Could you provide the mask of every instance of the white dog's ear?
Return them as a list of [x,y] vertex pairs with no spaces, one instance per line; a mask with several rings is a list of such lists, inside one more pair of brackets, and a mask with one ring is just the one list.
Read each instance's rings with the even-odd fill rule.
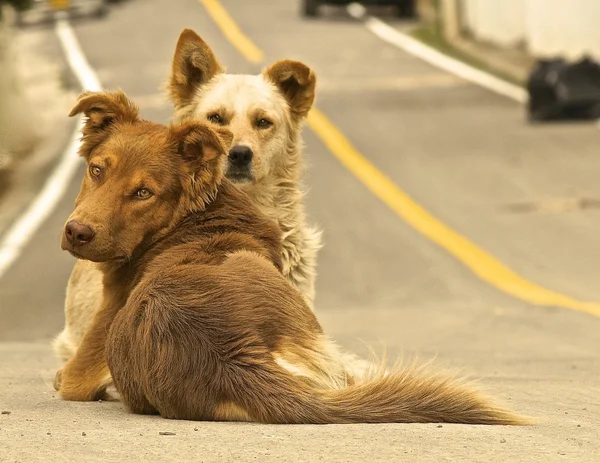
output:
[[172,63],[172,70],[168,85],[169,94],[176,107],[181,107],[191,102],[198,87],[212,79],[216,74],[225,72],[218,62],[213,52],[203,39],[190,29],[183,29],[178,40]]
[[316,77],[313,71],[307,66],[301,62],[289,60],[282,60],[275,63],[263,71],[263,76],[277,86],[288,102],[293,115],[298,119],[305,118],[312,105],[315,98]]
[[118,122],[125,123],[133,123],[139,120],[139,112],[137,107],[121,90],[109,92],[94,92],[88,91],[81,93],[76,104],[72,109],[69,115],[71,117],[81,113],[85,114],[86,120],[82,132],[82,139],[83,143],[80,149],[80,154],[86,158],[90,151],[107,137],[109,133],[109,129],[113,124]]

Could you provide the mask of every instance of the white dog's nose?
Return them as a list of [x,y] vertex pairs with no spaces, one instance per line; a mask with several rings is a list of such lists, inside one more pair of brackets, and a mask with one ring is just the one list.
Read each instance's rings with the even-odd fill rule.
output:
[[242,145],[237,145],[232,148],[229,152],[229,162],[234,165],[238,167],[245,167],[249,165],[252,160],[253,156],[253,152],[249,147]]

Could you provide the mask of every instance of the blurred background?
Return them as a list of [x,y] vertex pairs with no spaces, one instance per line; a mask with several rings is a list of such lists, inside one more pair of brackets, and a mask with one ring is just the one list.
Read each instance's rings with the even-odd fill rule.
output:
[[[162,91],[180,30],[193,27],[208,43],[231,73],[256,73],[279,58],[305,61],[318,75],[317,106],[322,117],[311,117],[304,131],[308,214],[324,231],[324,247],[319,256],[316,312],[326,331],[348,349],[366,356],[365,342],[379,348],[386,345],[389,356],[419,354],[481,377],[485,386],[523,412],[549,419],[549,424],[524,435],[510,429],[501,461],[514,460],[531,451],[535,461],[549,461],[565,454],[584,462],[600,448],[593,435],[600,413],[596,398],[600,395],[600,248],[599,117],[600,3],[596,0],[375,0],[360,2],[308,0],[0,0],[0,381],[10,384],[15,397],[26,389],[32,397],[53,392],[46,382],[58,365],[48,343],[62,328],[65,286],[75,259],[60,251],[59,236],[79,187],[82,165],[62,188],[42,190],[63,163],[76,123],[66,117],[83,85],[73,70],[82,63],[65,54],[65,32],[105,89],[122,88],[140,106],[143,117],[166,123],[173,112]],[[477,438],[492,456],[500,437],[496,429],[474,435],[464,428],[452,428],[453,440],[444,442],[444,450],[460,453]],[[389,443],[394,431],[387,428],[344,443],[358,451],[398,451]],[[42,191],[50,191],[53,201],[38,203],[49,216],[24,236],[19,226]],[[411,433],[402,439],[410,456],[421,449]],[[239,34],[254,47],[250,54],[239,48]],[[314,438],[315,448],[327,449],[328,442]],[[42,402],[32,414],[51,406]]]

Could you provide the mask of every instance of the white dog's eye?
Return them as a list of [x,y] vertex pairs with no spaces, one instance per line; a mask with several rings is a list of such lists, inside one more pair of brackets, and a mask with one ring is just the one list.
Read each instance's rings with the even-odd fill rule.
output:
[[272,126],[273,124],[272,122],[267,119],[263,118],[257,120],[256,124],[258,128],[268,128]]
[[207,116],[207,118],[210,122],[215,123],[220,125],[224,125],[225,123],[224,119],[218,114],[214,113]]

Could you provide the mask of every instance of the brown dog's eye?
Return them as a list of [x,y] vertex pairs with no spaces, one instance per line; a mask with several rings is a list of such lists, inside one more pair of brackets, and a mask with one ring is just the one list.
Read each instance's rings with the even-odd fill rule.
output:
[[153,194],[147,189],[144,188],[137,190],[135,194],[135,197],[141,199],[147,199]]
[[102,171],[102,170],[100,167],[93,165],[89,167],[90,174],[94,177],[99,177]]
[[207,118],[210,122],[221,125],[225,125],[225,121],[220,115],[215,113],[216,114],[211,114],[207,116]]
[[272,122],[267,119],[263,118],[261,118],[256,122],[257,127],[263,129],[271,127],[273,124]]

